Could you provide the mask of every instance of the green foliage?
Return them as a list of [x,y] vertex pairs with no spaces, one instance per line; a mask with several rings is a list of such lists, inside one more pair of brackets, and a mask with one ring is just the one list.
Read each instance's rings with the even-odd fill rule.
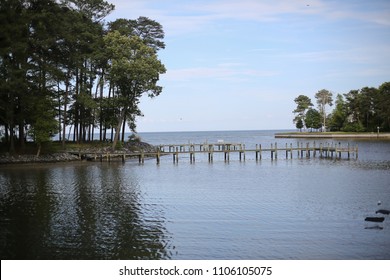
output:
[[348,122],[343,126],[342,131],[347,132],[364,132],[365,130],[365,128],[361,122]]
[[301,131],[304,126],[303,122],[301,118],[298,118],[296,122],[296,128],[300,130]]
[[166,72],[165,66],[161,62],[152,48],[146,45],[140,37],[134,36],[130,37],[123,35],[118,31],[113,31],[104,36],[105,47],[110,54],[109,59],[110,68],[109,69],[108,79],[118,88],[118,105],[120,112],[115,138],[113,144],[113,150],[117,143],[119,132],[123,122],[127,115],[133,120],[135,115],[141,114],[138,108],[139,99],[145,93],[150,97],[158,96],[162,92],[162,87],[158,86],[159,75]]
[[[332,94],[326,90],[319,91],[316,95],[317,102],[322,120],[318,121],[323,124],[327,123],[331,131],[362,132],[376,132],[379,126],[380,131],[390,131],[390,82],[385,82],[377,88],[371,87],[364,87],[359,90],[351,90],[345,94],[338,94],[335,103],[335,107],[330,115],[326,115],[325,108],[326,105],[332,105],[333,101]],[[293,112],[295,113],[294,122],[299,129],[298,121],[303,119],[307,128],[312,128],[317,129],[318,125],[317,115],[313,120],[312,104],[309,97],[301,95],[293,100],[297,103],[297,107]]]
[[331,115],[329,125],[331,131],[340,131],[343,127],[347,116],[346,105],[343,95],[339,94],[338,93],[335,104],[336,106]]
[[138,106],[141,95],[146,94],[152,97],[158,96],[163,89],[157,85],[160,74],[165,73],[165,68],[157,56],[157,52],[165,47],[163,29],[159,23],[145,17],[134,20],[121,19],[107,25],[103,20],[115,7],[104,0],[33,0],[2,0],[0,6],[0,130],[6,144],[12,152],[17,144],[23,147],[27,132],[39,145],[55,134],[59,134],[65,145],[66,129],[71,127],[74,141],[81,142],[93,140],[94,128],[100,127],[100,140],[106,140],[106,130],[127,124],[134,131],[136,116],[143,115]]
[[318,129],[322,127],[321,114],[316,110],[312,108],[310,108],[307,112],[305,116],[305,123],[307,128],[314,129]]
[[128,141],[131,142],[139,142],[137,143],[141,142],[141,137],[138,135],[134,133],[133,133],[128,137]]
[[304,95],[299,95],[298,97],[294,99],[294,101],[297,105],[297,108],[292,112],[296,114],[296,116],[294,119],[294,123],[296,123],[299,121],[303,121],[305,117],[306,111],[313,105],[310,98]]
[[52,102],[49,97],[45,96],[34,97],[33,108],[31,118],[31,128],[29,131],[29,133],[37,144],[38,148],[37,156],[39,156],[41,147],[42,144],[51,140],[54,135],[57,128],[57,122],[55,118],[55,113],[54,109]]
[[315,94],[315,98],[316,98],[320,114],[321,114],[323,120],[322,124],[326,129],[326,116],[327,118],[326,109],[326,105],[332,106],[333,101],[332,94],[331,92],[325,89],[322,89]]

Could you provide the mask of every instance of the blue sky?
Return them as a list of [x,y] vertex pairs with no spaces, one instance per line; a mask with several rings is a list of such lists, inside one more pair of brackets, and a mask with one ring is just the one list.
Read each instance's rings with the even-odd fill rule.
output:
[[106,19],[110,21],[119,18],[135,19],[142,15],[162,23],[165,33],[166,48],[158,53],[168,72],[161,76],[160,84],[165,89],[157,99],[143,98],[140,105],[144,117],[137,119],[138,132],[172,131],[294,129],[292,112],[295,108],[294,98],[301,94],[309,96],[314,103],[314,94],[321,89],[329,89],[335,95],[368,86],[377,87],[384,82],[390,81],[390,0],[345,0],[341,1],[323,0],[200,0],[107,0],[116,6],[115,11]]

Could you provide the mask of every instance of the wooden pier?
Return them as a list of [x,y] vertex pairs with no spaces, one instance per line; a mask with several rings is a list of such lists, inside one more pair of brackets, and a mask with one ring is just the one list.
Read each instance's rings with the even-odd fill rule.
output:
[[109,162],[116,159],[120,159],[124,162],[128,158],[138,158],[139,163],[143,164],[146,158],[155,158],[157,163],[160,164],[161,157],[172,156],[173,163],[178,163],[180,157],[189,158],[190,163],[194,163],[198,155],[207,155],[208,162],[214,162],[214,155],[222,155],[225,162],[229,162],[234,155],[240,161],[245,161],[248,154],[253,154],[256,161],[262,160],[265,154],[269,154],[271,160],[276,160],[280,157],[284,157],[285,159],[319,157],[320,158],[330,158],[341,159],[343,155],[348,159],[353,157],[358,159],[358,146],[350,146],[348,142],[347,147],[340,144],[319,143],[319,144],[306,142],[308,143],[299,143],[295,146],[289,144],[279,147],[277,143],[271,143],[269,148],[265,148],[260,144],[256,144],[254,148],[246,149],[245,144],[235,143],[216,143],[210,144],[206,143],[200,144],[179,144],[161,145],[157,146],[156,151],[152,152],[141,151],[129,153],[125,152],[97,153],[83,153],[80,151],[77,153],[80,159],[85,159],[104,162],[105,161]]

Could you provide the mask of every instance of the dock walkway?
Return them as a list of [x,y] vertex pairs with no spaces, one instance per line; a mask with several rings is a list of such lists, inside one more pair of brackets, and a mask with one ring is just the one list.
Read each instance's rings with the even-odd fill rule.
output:
[[172,156],[173,163],[178,163],[180,157],[189,157],[190,162],[193,163],[198,155],[207,155],[209,163],[214,162],[214,155],[218,154],[222,154],[225,162],[230,161],[231,155],[237,155],[239,161],[245,161],[247,154],[254,154],[256,161],[262,160],[264,153],[270,153],[271,160],[276,160],[283,155],[287,159],[291,159],[295,158],[294,154],[296,154],[296,158],[307,158],[319,156],[321,158],[332,158],[341,159],[343,155],[349,160],[351,157],[358,158],[358,146],[349,146],[341,146],[341,144],[317,144],[314,142],[311,146],[309,142],[304,144],[299,142],[294,148],[292,144],[278,147],[277,143],[272,143],[269,148],[265,148],[260,144],[256,144],[254,148],[246,149],[245,144],[237,143],[220,143],[184,144],[168,144],[156,146],[156,151],[151,152],[139,151],[129,153],[125,152],[87,153],[80,151],[70,153],[78,155],[81,159],[85,159],[97,161],[110,161],[116,159],[120,159],[124,161],[128,158],[138,158],[139,163],[144,163],[145,158],[155,158],[158,165],[162,157],[167,156]]

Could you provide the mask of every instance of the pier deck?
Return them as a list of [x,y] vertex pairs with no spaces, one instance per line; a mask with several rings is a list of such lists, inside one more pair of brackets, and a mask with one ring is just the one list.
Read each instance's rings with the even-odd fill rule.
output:
[[190,163],[194,163],[197,155],[208,155],[208,162],[213,162],[215,154],[222,154],[225,161],[230,161],[231,155],[237,155],[239,161],[246,160],[246,154],[254,154],[256,161],[262,160],[264,153],[270,153],[271,160],[276,160],[280,157],[291,158],[307,158],[319,156],[321,158],[332,158],[341,159],[343,155],[349,160],[351,157],[358,158],[358,146],[349,146],[351,145],[343,146],[339,144],[321,144],[299,143],[294,148],[292,144],[278,147],[277,143],[272,144],[267,148],[263,148],[261,144],[258,144],[253,148],[246,149],[245,144],[237,143],[219,143],[185,144],[173,144],[156,146],[156,151],[151,152],[139,151],[129,153],[125,152],[89,153],[84,153],[81,151],[71,153],[78,155],[82,159],[106,161],[110,161],[118,158],[124,161],[128,158],[138,158],[139,163],[144,163],[145,158],[155,158],[158,165],[162,156],[172,156],[173,162],[178,163],[180,157],[189,157]]

